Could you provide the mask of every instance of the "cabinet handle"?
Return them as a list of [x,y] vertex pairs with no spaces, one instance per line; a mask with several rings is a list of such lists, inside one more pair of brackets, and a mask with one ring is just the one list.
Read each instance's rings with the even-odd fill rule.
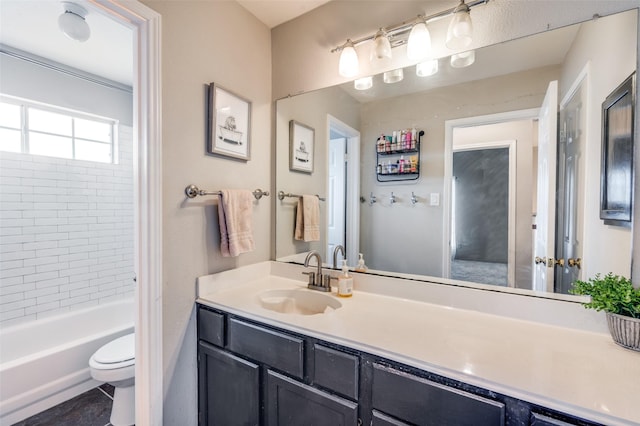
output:
[[562,259],[556,259],[555,263],[556,265],[557,266],[564,267],[565,263],[564,259],[560,258]]
[[568,262],[569,267],[576,267],[579,269],[581,269],[581,262],[582,262],[581,258],[570,258],[569,257]]
[[535,260],[535,264],[544,264],[546,267],[547,263],[547,259],[545,258],[541,258],[537,256],[536,255],[534,262]]

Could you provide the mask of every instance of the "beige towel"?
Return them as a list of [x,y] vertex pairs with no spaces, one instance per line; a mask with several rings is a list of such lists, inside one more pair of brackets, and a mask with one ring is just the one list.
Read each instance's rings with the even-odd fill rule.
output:
[[248,190],[221,190],[218,208],[219,221],[221,240],[221,251],[223,257],[235,257],[242,253],[253,251],[255,247],[252,228],[252,206],[253,194]]
[[319,208],[319,200],[317,196],[313,195],[302,195],[298,200],[294,238],[297,240],[302,240],[306,242],[313,241],[320,241],[320,236],[319,219],[320,215]]

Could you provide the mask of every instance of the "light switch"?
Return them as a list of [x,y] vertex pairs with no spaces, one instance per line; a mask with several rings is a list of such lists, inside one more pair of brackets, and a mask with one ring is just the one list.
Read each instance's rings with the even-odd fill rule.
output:
[[430,193],[430,206],[439,206],[440,196],[440,194],[438,193]]

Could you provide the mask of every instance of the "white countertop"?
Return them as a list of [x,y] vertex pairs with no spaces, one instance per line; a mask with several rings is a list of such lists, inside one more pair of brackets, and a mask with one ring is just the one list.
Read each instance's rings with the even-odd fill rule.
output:
[[[520,399],[608,425],[640,425],[640,354],[617,346],[608,334],[581,330],[418,301],[400,280],[387,279],[394,287],[395,297],[358,289],[369,289],[366,275],[356,275],[354,297],[340,298],[341,308],[318,315],[284,314],[262,308],[257,296],[266,289],[305,288],[304,276],[296,279],[303,267],[265,262],[198,278],[198,302],[210,306],[276,326],[351,347]],[[527,310],[527,303],[541,303],[533,298],[524,297],[520,309]]]

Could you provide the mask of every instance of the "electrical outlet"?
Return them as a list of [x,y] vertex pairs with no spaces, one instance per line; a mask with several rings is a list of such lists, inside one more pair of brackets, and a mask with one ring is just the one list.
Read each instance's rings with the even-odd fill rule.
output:
[[430,193],[430,206],[439,206],[440,198],[440,194],[438,193]]

